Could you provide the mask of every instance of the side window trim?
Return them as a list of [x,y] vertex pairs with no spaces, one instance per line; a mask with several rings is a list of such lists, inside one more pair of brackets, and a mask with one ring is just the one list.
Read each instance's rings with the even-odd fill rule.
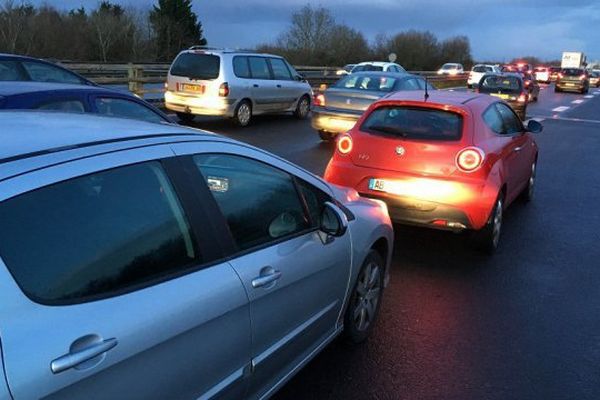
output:
[[[524,129],[524,128],[522,123],[519,118],[511,107],[501,102],[496,102],[494,104],[496,108],[498,113],[499,113],[503,123],[504,131],[503,136],[511,137],[521,135]],[[509,110],[509,111],[512,115],[518,122],[520,127],[520,130],[516,132],[512,133],[508,133],[508,129],[507,124],[504,117],[500,111],[499,107],[504,107],[504,108]]]
[[503,136],[507,136],[505,124],[501,114],[499,110],[497,109],[496,104],[498,104],[498,102],[494,102],[487,107],[482,114],[482,117],[487,113],[492,110],[496,112],[502,123],[502,127],[503,131],[501,132],[497,132],[490,127],[485,121],[485,118],[482,118],[483,119],[485,124],[495,135],[505,137]]

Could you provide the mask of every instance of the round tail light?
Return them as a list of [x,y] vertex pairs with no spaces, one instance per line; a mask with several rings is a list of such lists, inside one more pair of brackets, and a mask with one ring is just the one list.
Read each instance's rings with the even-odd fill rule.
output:
[[482,164],[485,156],[483,150],[476,147],[469,147],[464,149],[459,152],[456,158],[456,163],[459,169],[465,172],[472,172],[479,168]]
[[343,155],[347,155],[351,152],[353,147],[353,143],[352,139],[349,135],[345,134],[338,139],[337,144],[337,151]]

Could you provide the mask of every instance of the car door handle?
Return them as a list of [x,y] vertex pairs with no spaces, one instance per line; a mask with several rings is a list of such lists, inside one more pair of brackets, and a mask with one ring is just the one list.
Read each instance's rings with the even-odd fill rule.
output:
[[253,84],[253,87],[257,88],[260,86],[257,84]]
[[263,287],[268,285],[276,281],[281,278],[282,274],[282,272],[280,271],[274,270],[266,275],[262,275],[252,280],[252,287],[255,288]]
[[57,374],[66,370],[76,367],[76,366],[99,356],[115,347],[118,343],[117,338],[110,338],[79,351],[71,352],[56,359],[51,362],[51,369],[54,374]]

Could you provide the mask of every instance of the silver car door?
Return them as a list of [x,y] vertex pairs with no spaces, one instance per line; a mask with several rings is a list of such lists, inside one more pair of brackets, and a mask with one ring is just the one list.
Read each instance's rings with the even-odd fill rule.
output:
[[286,63],[283,59],[271,57],[269,60],[273,74],[273,77],[277,87],[278,109],[281,111],[286,111],[292,109],[298,100],[303,94],[299,89],[299,82],[293,79],[292,73],[288,68]]
[[273,80],[267,58],[258,56],[248,56],[250,70],[252,77],[251,89],[252,99],[256,111],[263,112],[271,112],[279,110],[278,90],[277,83]]
[[[249,398],[261,397],[270,393],[298,367],[339,332],[341,309],[348,287],[352,260],[350,233],[334,240],[326,241],[317,229],[319,208],[325,200],[330,199],[330,193],[310,175],[282,161],[241,145],[220,143],[214,144],[190,144],[173,146],[176,154],[194,154],[192,159],[208,184],[217,204],[227,220],[234,243],[234,253],[230,262],[241,278],[249,296],[252,325],[252,374],[250,380]],[[316,192],[312,201],[306,200],[304,185]],[[313,204],[311,213],[304,202]]]
[[190,210],[190,194],[181,195],[182,178],[173,176],[173,159],[155,160],[174,156],[169,146],[156,146],[86,158],[40,170],[0,183],[0,332],[7,380],[14,399],[182,399],[210,397],[240,399],[245,393],[251,346],[249,309],[247,296],[238,276],[228,262],[219,262],[210,239],[196,221],[209,213],[197,206]]

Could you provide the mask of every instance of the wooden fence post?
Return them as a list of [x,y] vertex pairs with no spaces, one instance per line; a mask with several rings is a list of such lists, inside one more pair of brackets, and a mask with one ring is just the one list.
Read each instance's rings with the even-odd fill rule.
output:
[[128,90],[138,96],[143,98],[143,82],[140,81],[143,75],[143,70],[142,68],[131,63],[128,63],[127,71],[128,71]]

